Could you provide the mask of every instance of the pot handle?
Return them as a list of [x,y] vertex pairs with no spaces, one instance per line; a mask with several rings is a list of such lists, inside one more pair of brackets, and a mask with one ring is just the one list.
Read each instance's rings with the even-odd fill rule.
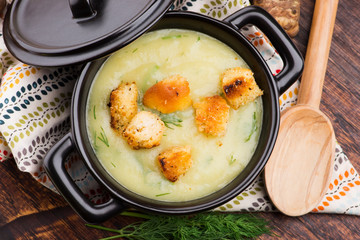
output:
[[70,132],[52,147],[45,157],[44,162],[44,166],[50,179],[57,189],[63,196],[74,210],[86,221],[90,223],[99,223],[104,221],[115,215],[125,208],[122,203],[117,200],[112,199],[105,203],[97,205],[91,203],[84,195],[72,179],[65,168],[65,161],[67,157],[75,148],[75,146],[72,140]]
[[292,41],[283,29],[273,17],[266,11],[260,7],[254,6],[250,6],[242,9],[226,18],[225,21],[240,29],[248,24],[252,24],[258,27],[270,40],[273,45],[280,55],[284,63],[284,69],[276,76],[275,77],[280,95],[287,90],[300,76],[302,72],[304,64],[303,58],[302,56]]

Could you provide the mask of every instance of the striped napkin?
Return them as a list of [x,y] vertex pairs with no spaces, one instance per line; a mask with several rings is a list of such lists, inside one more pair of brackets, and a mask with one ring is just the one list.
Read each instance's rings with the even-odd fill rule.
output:
[[[0,70],[2,74],[0,90],[0,161],[14,160],[21,171],[30,174],[45,187],[56,191],[43,168],[43,160],[48,150],[70,130],[70,107],[73,88],[78,77],[82,66],[78,65],[68,67],[46,68],[40,68],[24,64],[15,59],[7,50],[1,34],[0,39]],[[333,176],[325,197],[312,212],[348,214],[360,215],[360,176],[337,143]],[[264,177],[260,175],[247,189],[234,199],[213,210],[220,211],[276,211],[265,191]],[[243,7],[250,5],[249,0],[176,0],[172,8],[173,10],[194,11],[221,20]],[[98,204],[108,201],[110,196],[94,179],[84,165],[77,153],[73,153],[66,161],[66,169],[90,201]],[[283,67],[283,62],[266,37],[254,26],[248,25],[240,30],[263,56],[275,76]],[[280,98],[280,106],[281,110],[296,104],[299,84],[297,80]]]

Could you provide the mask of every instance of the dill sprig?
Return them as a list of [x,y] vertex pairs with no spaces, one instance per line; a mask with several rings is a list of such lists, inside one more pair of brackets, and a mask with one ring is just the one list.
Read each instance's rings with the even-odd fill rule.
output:
[[182,121],[183,120],[178,117],[172,114],[161,114],[160,117],[162,121],[163,121],[165,126],[170,129],[175,129],[169,125],[173,125],[178,127],[182,127],[181,123]]
[[232,165],[237,159],[232,155],[229,157],[229,165]]
[[170,239],[179,240],[195,239],[200,240],[237,239],[253,239],[263,234],[271,234],[271,229],[268,225],[268,222],[251,214],[221,213],[217,212],[201,213],[190,216],[167,216],[151,215],[128,212],[121,215],[132,216],[148,219],[147,220],[133,223],[120,229],[114,229],[96,225],[87,224],[87,226],[98,229],[116,233],[117,235],[101,239],[104,240],[120,238],[131,239],[158,240],[166,240]]
[[251,131],[249,135],[245,140],[245,142],[247,142],[251,139],[252,135],[256,132],[257,128],[257,125],[256,112],[254,112],[253,115],[252,127]]
[[155,197],[158,197],[167,195],[171,194],[168,192],[167,193],[163,193],[155,195]]
[[180,38],[183,36],[181,35],[170,35],[162,37],[163,40],[170,39]]
[[101,127],[102,132],[100,132],[100,136],[96,137],[101,141],[108,147],[109,147],[109,142],[107,137],[103,128]]

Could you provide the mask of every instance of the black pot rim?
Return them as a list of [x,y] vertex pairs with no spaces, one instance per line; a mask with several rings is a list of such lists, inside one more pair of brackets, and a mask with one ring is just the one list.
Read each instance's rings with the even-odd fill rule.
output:
[[[127,194],[123,194],[121,190],[110,181],[107,173],[104,174],[105,169],[99,169],[98,165],[93,163],[98,159],[93,159],[92,149],[86,149],[87,134],[81,125],[80,116],[83,111],[84,105],[79,103],[84,102],[84,98],[87,97],[88,92],[83,93],[83,85],[87,83],[89,71],[93,70],[94,65],[98,65],[106,60],[104,59],[98,60],[86,64],[77,82],[72,100],[71,118],[72,128],[72,136],[78,151],[82,156],[87,167],[99,183],[100,183],[110,192],[112,196],[122,201],[129,206],[148,211],[160,213],[180,214],[193,213],[211,209],[221,205],[235,197],[247,188],[262,171],[270,155],[276,140],[279,126],[279,121],[280,117],[277,86],[275,80],[268,67],[265,61],[260,54],[251,43],[232,26],[228,23],[222,22],[196,13],[184,12],[168,12],[160,22],[165,19],[177,17],[196,19],[200,21],[210,22],[214,27],[219,28],[232,34],[237,37],[242,44],[246,45],[261,66],[267,76],[272,102],[273,111],[271,113],[272,126],[269,132],[270,139],[267,139],[267,150],[262,153],[260,159],[252,170],[240,184],[228,191],[223,195],[209,201],[200,201],[197,199],[181,203],[173,202],[170,203],[152,199],[147,199],[136,194],[135,197]],[[211,195],[203,197],[203,199],[209,199]]]
[[[187,12],[169,12],[149,30],[168,28],[187,29],[207,34],[226,44],[242,57],[253,71],[256,81],[264,93],[262,97],[263,101],[263,123],[258,145],[250,161],[240,174],[231,182],[223,188],[207,196],[195,200],[180,202],[167,202],[146,198],[130,191],[110,176],[98,160],[91,146],[88,136],[86,120],[86,109],[89,93],[93,80],[106,58],[101,59],[86,64],[76,84],[72,99],[71,110],[71,117],[72,131],[65,136],[49,150],[44,160],[44,165],[49,177],[62,195],[79,215],[86,221],[96,223],[104,221],[117,214],[126,207],[133,207],[146,211],[167,214],[188,214],[213,209],[231,200],[247,188],[261,172],[270,156],[275,143],[279,128],[280,117],[279,100],[279,94],[283,92],[300,77],[304,63],[303,58],[289,37],[273,17],[262,8],[250,6],[242,9],[228,17],[222,22],[197,13]],[[108,190],[113,197],[109,202],[99,205],[92,204],[84,195],[68,174],[65,168],[65,160],[75,148],[83,158],[85,165],[96,180]],[[256,49],[238,30],[247,24],[255,24],[270,40],[284,61],[284,69],[274,77],[265,61]]]

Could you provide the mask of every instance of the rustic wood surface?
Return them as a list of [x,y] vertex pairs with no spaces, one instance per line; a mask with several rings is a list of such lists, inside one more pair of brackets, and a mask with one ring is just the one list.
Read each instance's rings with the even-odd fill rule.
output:
[[[0,239],[84,239],[91,240],[112,235],[104,232],[86,227],[84,223],[59,195],[43,187],[28,174],[20,172],[13,161],[8,161],[0,164]],[[323,93],[320,109],[329,117],[333,124],[337,140],[356,169],[360,171],[360,127],[359,123],[360,115],[360,36],[359,32],[360,26],[360,9],[357,1],[349,0],[342,0],[339,4]],[[360,239],[359,217],[346,215],[322,214],[310,214],[300,217],[288,217],[280,213],[262,213],[258,215],[268,220],[279,238],[289,239]],[[314,5],[314,1],[302,0],[301,7],[300,32],[293,40],[303,55],[305,55],[311,20]],[[104,223],[105,226],[119,228],[135,220],[134,218],[118,216]],[[262,235],[260,239],[278,238]]]

